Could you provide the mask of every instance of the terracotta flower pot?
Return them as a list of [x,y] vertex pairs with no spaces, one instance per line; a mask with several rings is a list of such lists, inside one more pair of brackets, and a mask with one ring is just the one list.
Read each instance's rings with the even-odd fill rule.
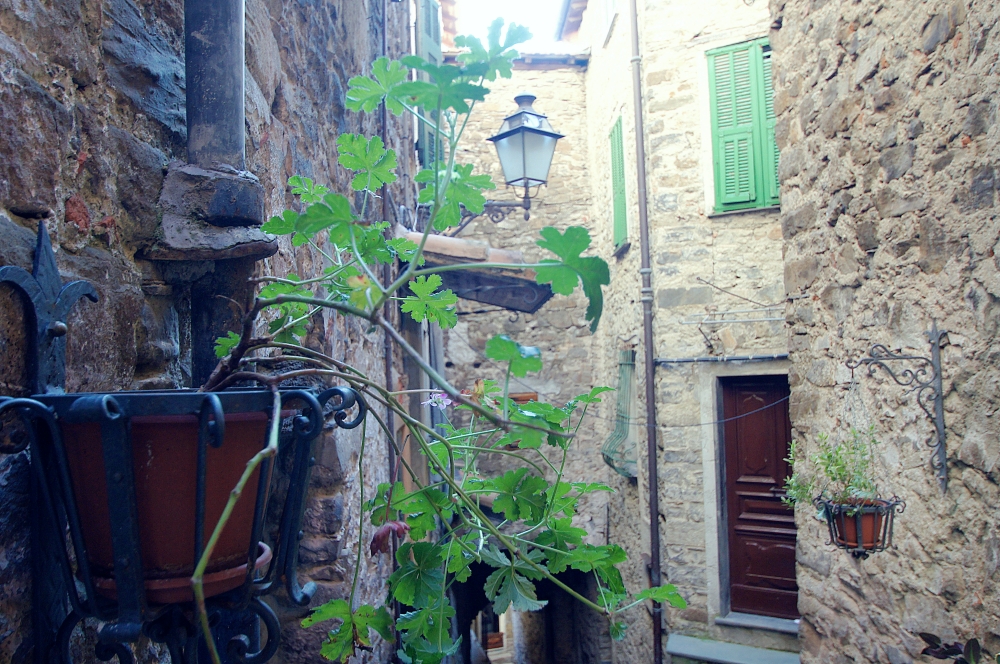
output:
[[[827,509],[832,511],[834,536],[836,542],[839,546],[856,549],[860,548],[868,550],[884,547],[885,531],[884,527],[885,516],[884,509],[890,505],[889,501],[879,499],[859,501],[853,504],[828,504]],[[860,546],[858,531],[860,522]]]
[[[194,599],[189,580],[194,568],[194,532],[196,501],[198,418],[194,415],[132,416],[131,437],[141,555],[148,602],[167,603]],[[73,490],[81,517],[81,526],[98,592],[112,598],[116,596],[113,577],[114,562],[100,425],[96,423],[62,423],[61,428],[69,461]],[[264,446],[269,418],[264,412],[227,413],[223,443],[220,448],[207,447],[204,540],[208,539],[249,459]],[[249,479],[217,544],[206,573],[206,597],[236,588],[244,582],[260,470]],[[270,549],[261,544],[255,567],[260,568],[271,559]]]

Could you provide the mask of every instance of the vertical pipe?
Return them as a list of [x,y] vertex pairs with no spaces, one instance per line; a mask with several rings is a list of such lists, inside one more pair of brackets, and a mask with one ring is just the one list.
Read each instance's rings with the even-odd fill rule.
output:
[[[391,339],[388,334],[384,334],[384,370],[387,389],[393,390],[392,349]],[[387,30],[388,26],[387,11],[388,7],[387,0],[381,0],[382,16],[381,55],[388,58]],[[388,186],[383,184],[381,191],[381,219],[388,221],[390,211]],[[384,145],[388,146],[388,115],[386,106],[383,102],[380,113],[381,135]],[[395,470],[396,462],[394,449],[390,439],[388,447],[389,479],[390,484],[395,481]],[[383,269],[383,279],[388,285],[392,280],[392,264],[386,264]],[[390,433],[394,433],[394,413],[388,409],[386,422]],[[387,321],[392,321],[392,313],[391,300],[387,300],[384,311],[384,315]],[[386,233],[392,234],[394,230],[391,226]]]
[[203,168],[211,168],[216,164],[225,164],[240,170],[245,170],[244,69],[244,0],[186,0],[185,5],[185,59],[188,162]]
[[[636,0],[630,0],[633,90],[635,121],[637,176],[637,192],[639,211],[641,257],[641,299],[643,310],[643,328],[648,488],[649,493],[650,541],[650,582],[652,586],[660,586],[661,580],[658,490],[658,453],[656,435],[655,368],[655,349],[653,336],[651,271],[647,199],[647,184],[641,79],[641,59],[639,47],[638,13]],[[654,601],[652,614],[653,626],[653,664],[661,664],[663,660],[662,639],[662,605]]]

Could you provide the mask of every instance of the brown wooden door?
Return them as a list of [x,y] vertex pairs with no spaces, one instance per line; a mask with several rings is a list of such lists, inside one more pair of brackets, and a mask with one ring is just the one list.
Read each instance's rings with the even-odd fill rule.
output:
[[785,477],[790,473],[786,460],[791,433],[787,399],[789,392],[786,376],[764,376],[723,381],[723,394],[725,483],[728,530],[730,606],[732,611],[793,619],[798,618],[795,567],[796,530],[793,511],[781,502]]

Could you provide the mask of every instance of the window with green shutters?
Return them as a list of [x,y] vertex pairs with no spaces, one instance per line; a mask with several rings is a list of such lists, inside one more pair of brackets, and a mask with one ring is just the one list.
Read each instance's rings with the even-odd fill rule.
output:
[[708,51],[708,55],[716,212],[771,206],[778,204],[778,153],[774,136],[775,120],[771,74],[771,52],[766,38]]
[[611,179],[612,183],[613,237],[615,246],[620,248],[627,240],[627,213],[622,126],[622,118],[619,117],[610,134]]
[[[440,65],[443,59],[442,55],[441,36],[440,5],[437,0],[417,0],[416,43],[417,54],[433,65]],[[438,145],[433,130],[429,129],[425,123],[419,122],[417,128],[417,147],[419,162],[425,168],[432,168],[438,157],[437,152]],[[421,80],[429,80],[429,75],[421,71],[419,75]],[[436,119],[432,114],[431,119]]]

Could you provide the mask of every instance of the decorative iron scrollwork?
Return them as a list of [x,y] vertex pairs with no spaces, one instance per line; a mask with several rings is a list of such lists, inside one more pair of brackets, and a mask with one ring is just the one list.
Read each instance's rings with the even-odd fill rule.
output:
[[865,559],[872,553],[883,551],[892,545],[894,515],[905,511],[905,502],[894,495],[891,499],[877,499],[862,501],[856,504],[840,504],[818,497],[813,502],[827,520],[830,539],[828,543],[847,551],[855,558]]
[[[27,296],[25,318],[33,345],[28,359],[34,395],[30,398],[0,397],[0,454],[29,451],[32,487],[33,609],[35,648],[43,660],[71,664],[70,641],[78,625],[89,617],[103,622],[92,650],[97,660],[135,664],[130,645],[143,635],[166,646],[173,664],[197,663],[201,635],[187,601],[171,600],[147,601],[141,554],[130,424],[134,416],[197,416],[197,443],[191,450],[196,459],[193,561],[200,559],[205,530],[207,449],[223,447],[226,413],[272,412],[273,396],[268,390],[233,390],[207,394],[189,390],[126,392],[106,394],[64,394],[66,319],[70,308],[81,296],[96,300],[96,290],[82,280],[62,285],[44,223],[39,228],[32,275],[17,267],[0,267],[0,282],[11,282]],[[271,491],[273,458],[262,460],[256,492],[243,500],[255,500],[243,584],[207,599],[210,614],[233,617],[239,626],[217,636],[225,662],[262,664],[274,656],[280,642],[280,625],[273,611],[260,599],[283,581],[293,602],[308,605],[316,589],[315,583],[299,584],[296,569],[302,520],[315,446],[328,415],[344,430],[361,425],[369,409],[359,393],[349,387],[332,387],[318,396],[308,390],[282,390],[282,405],[293,401],[304,405],[293,418],[290,437],[281,441],[282,448],[291,447],[293,460],[273,558],[265,570],[256,573],[258,547],[264,547],[264,520]],[[98,480],[106,491],[113,565],[113,593],[99,593],[84,534],[62,425],[97,425],[104,472]],[[263,623],[269,637],[261,647],[258,624]]]
[[[898,385],[908,388],[907,393],[916,392],[918,405],[934,423],[936,435],[926,443],[933,451],[930,463],[938,478],[942,491],[947,489],[947,468],[946,435],[943,406],[943,393],[940,351],[942,341],[947,333],[937,329],[937,324],[933,321],[931,330],[926,333],[931,349],[931,357],[893,353],[883,344],[874,344],[869,351],[868,356],[846,362],[846,366],[852,371],[866,365],[869,376],[874,375],[876,368],[881,369]],[[901,369],[892,369],[895,362],[910,363]]]
[[[530,199],[525,197],[522,201],[514,202],[487,200],[482,212],[473,212],[461,205],[460,210],[460,225],[447,230],[444,234],[452,237],[457,235],[474,220],[484,216],[495,224],[502,222],[512,213],[519,210],[524,212],[523,217],[525,221],[530,220]],[[417,207],[416,231],[422,232],[429,220],[431,209],[429,205],[421,205]]]

